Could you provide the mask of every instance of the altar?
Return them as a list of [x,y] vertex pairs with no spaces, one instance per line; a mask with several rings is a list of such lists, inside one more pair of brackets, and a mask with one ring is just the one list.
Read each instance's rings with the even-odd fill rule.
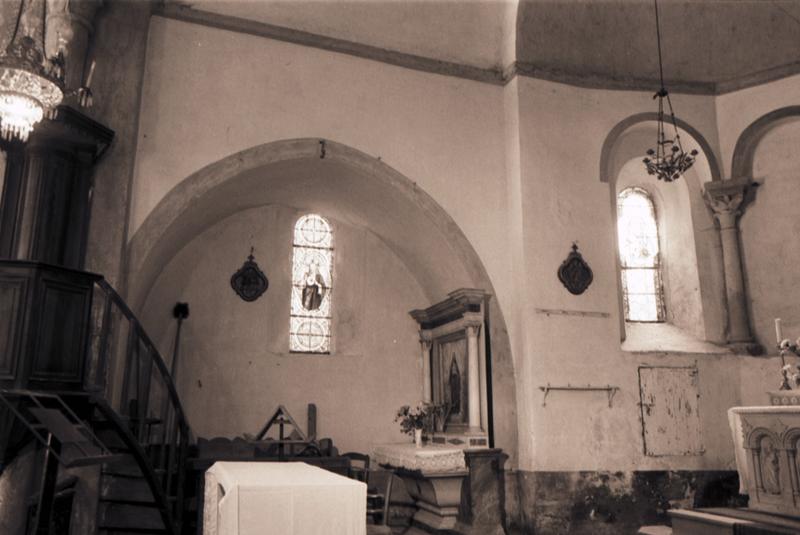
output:
[[411,316],[419,325],[422,394],[424,402],[435,410],[434,426],[427,430],[427,445],[418,447],[411,443],[378,445],[373,448],[372,457],[378,464],[391,469],[402,479],[417,508],[410,533],[452,533],[490,535],[504,533],[505,491],[503,464],[507,456],[500,450],[492,447],[490,423],[491,403],[489,392],[491,361],[486,336],[486,308],[490,295],[481,289],[461,288],[449,293],[446,299],[429,307],[410,311]]
[[800,406],[791,404],[800,402],[800,390],[783,390],[770,397],[774,406],[736,407],[729,409],[728,415],[734,446],[735,458],[740,481],[740,493],[749,495],[748,508],[717,508],[669,511],[674,535],[701,535],[709,533],[731,534],[800,533],[800,464],[797,457],[800,444]]
[[452,530],[456,525],[461,497],[462,485],[468,473],[463,450],[458,448],[439,445],[432,445],[418,448],[412,443],[407,444],[395,444],[379,445],[374,448],[372,457],[380,465],[394,469],[395,473],[402,479],[410,496],[414,499],[418,509],[413,518],[415,522],[436,530]]
[[500,449],[455,447],[451,445],[431,444],[419,447],[410,443],[377,445],[373,448],[372,457],[378,464],[391,469],[402,479],[409,494],[414,499],[417,510],[413,517],[413,527],[409,534],[426,533],[458,533],[468,535],[491,535],[504,533],[504,515],[505,507],[503,499],[505,490],[503,465],[507,457]]

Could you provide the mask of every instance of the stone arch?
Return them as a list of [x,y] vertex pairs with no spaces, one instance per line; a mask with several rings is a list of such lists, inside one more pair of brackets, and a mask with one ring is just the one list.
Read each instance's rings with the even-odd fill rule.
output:
[[[448,292],[460,287],[476,287],[494,293],[492,282],[479,256],[457,224],[438,203],[411,180],[381,161],[346,145],[316,138],[305,138],[272,142],[247,149],[206,166],[184,179],[165,196],[147,217],[129,242],[127,274],[128,300],[134,310],[140,311],[160,272],[187,242],[199,233],[238,211],[271,203],[280,204],[297,201],[299,192],[303,194],[301,209],[315,210],[321,206],[323,194],[333,198],[325,200],[328,213],[373,232],[403,261],[432,303],[445,297]],[[488,319],[492,371],[491,398],[493,404],[492,428],[497,447],[505,448],[515,463],[517,444],[516,401],[512,355],[504,317],[497,301],[495,297],[489,302]]]
[[800,445],[798,442],[800,442],[800,429],[796,428],[791,428],[784,432],[781,438],[781,445],[782,449],[796,451]]
[[775,447],[779,447],[783,444],[778,436],[772,431],[766,428],[758,427],[751,431],[746,438],[745,448],[759,451],[762,438],[767,437],[771,439]]
[[[621,136],[632,127],[640,123],[653,122],[657,121],[659,115],[654,112],[642,112],[623,119],[613,127],[605,139],[601,150],[600,165],[600,180],[607,183],[616,176],[616,172],[613,159],[614,149]],[[723,180],[717,159],[713,150],[708,142],[702,134],[692,126],[681,119],[676,117],[676,123],[680,129],[684,131],[698,144],[700,151],[705,157],[708,162],[712,180]]]
[[[674,185],[688,189],[689,213],[692,220],[704,325],[705,339],[717,343],[725,343],[727,326],[727,304],[725,293],[723,262],[720,237],[711,213],[703,199],[703,183],[709,181],[721,181],[722,177],[717,158],[711,146],[701,133],[683,120],[675,118],[684,140],[695,146],[701,154],[692,170]],[[601,151],[599,167],[599,180],[611,186],[609,190],[612,215],[612,221],[616,221],[616,184],[623,167],[633,159],[643,158],[646,150],[651,147],[654,139],[647,131],[659,119],[656,112],[643,112],[623,119],[610,130],[604,141]],[[620,313],[620,326],[621,340],[625,338],[624,314]],[[618,291],[620,312],[622,308],[621,291]],[[619,259],[615,254],[619,274]],[[648,188],[652,195],[654,188]]]
[[[797,228],[792,217],[777,218],[794,210],[798,199],[795,170],[797,158],[794,154],[785,160],[768,156],[775,146],[775,140],[782,139],[786,132],[796,131],[800,124],[800,104],[775,109],[758,117],[740,132],[734,147],[731,163],[731,179],[740,179],[745,183],[755,182],[759,187],[750,188],[737,223],[744,295],[743,303],[753,338],[767,353],[775,355],[779,351],[774,342],[772,323],[775,316],[796,317],[800,311],[796,306],[775,312],[784,303],[796,303],[799,292],[788,282],[792,280],[791,269],[800,257],[794,248],[784,246],[796,237]],[[782,262],[790,267],[786,272],[787,281],[771,279],[776,270],[769,253],[784,247]],[[789,164],[790,168],[781,173],[771,174],[783,164]],[[767,280],[773,281],[771,285],[762,284]]]
[[732,165],[731,169],[732,177],[752,177],[754,158],[757,146],[765,134],[783,120],[792,118],[800,115],[800,104],[777,109],[762,116],[754,121],[744,129],[737,140],[732,157]]

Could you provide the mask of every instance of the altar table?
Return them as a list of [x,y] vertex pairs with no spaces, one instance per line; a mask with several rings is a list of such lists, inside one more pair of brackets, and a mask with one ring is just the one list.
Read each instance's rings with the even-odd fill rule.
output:
[[366,535],[366,484],[299,462],[282,463],[217,462],[205,474],[205,503],[203,527],[204,535]]
[[442,445],[429,445],[419,448],[409,443],[378,445],[373,448],[373,458],[380,465],[392,468],[403,481],[409,494],[413,498],[418,509],[413,518],[414,523],[422,525],[428,533],[444,533],[453,531],[457,523],[463,483],[469,472],[465,460],[464,449]]

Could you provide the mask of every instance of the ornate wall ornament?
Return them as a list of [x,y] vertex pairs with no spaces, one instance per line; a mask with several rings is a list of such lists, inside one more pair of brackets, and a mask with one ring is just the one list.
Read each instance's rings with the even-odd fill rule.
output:
[[253,252],[254,250],[251,246],[251,252],[242,266],[231,278],[231,286],[236,293],[246,302],[251,302],[257,299],[267,290],[269,283],[267,278],[254,260]]
[[571,294],[580,295],[587,289],[593,280],[593,273],[590,267],[579,252],[577,244],[573,243],[571,252],[558,269],[558,278]]

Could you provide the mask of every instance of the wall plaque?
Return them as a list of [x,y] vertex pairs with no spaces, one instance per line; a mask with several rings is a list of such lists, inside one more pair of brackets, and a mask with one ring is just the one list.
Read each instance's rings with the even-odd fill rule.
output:
[[242,266],[231,278],[231,286],[236,293],[246,302],[252,302],[261,296],[268,289],[268,279],[254,260],[253,251],[252,247],[250,254]]
[[571,252],[558,269],[558,278],[571,294],[580,295],[587,289],[593,280],[593,273],[591,269],[579,253],[577,244],[573,243]]

